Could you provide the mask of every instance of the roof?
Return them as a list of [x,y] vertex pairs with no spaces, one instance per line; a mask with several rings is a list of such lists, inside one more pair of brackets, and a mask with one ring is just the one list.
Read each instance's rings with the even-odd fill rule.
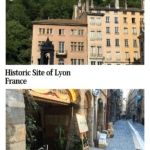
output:
[[76,26],[87,26],[87,21],[85,20],[79,20],[65,19],[48,19],[46,20],[32,21],[32,24],[36,24],[47,25],[61,25]]
[[95,10],[93,9],[98,10],[104,10],[115,11],[113,10],[120,11],[128,11],[132,12],[131,11],[139,12],[143,12],[145,11],[140,8],[128,7],[126,10],[125,7],[121,7],[118,9],[114,8],[116,7],[112,7],[108,8],[110,7],[95,6],[93,7],[89,7],[90,10]]

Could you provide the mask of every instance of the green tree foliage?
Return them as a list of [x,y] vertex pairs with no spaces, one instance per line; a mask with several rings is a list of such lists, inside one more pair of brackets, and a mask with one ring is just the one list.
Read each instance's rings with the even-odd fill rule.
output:
[[[6,4],[6,54],[6,58],[7,64],[28,64],[30,63],[31,51],[31,42],[30,38],[32,35],[32,21],[42,20],[44,19],[48,19],[48,17],[51,19],[71,19],[73,11],[73,5],[78,3],[78,0],[15,0],[12,2],[7,1]],[[105,0],[107,1],[99,0],[94,0],[94,5],[97,6],[105,6],[109,4],[107,3],[111,3],[115,1],[113,0]],[[140,0],[128,0],[128,7],[140,7]],[[120,7],[124,7],[125,0],[120,0]],[[86,0],[80,0],[83,4]],[[91,0],[89,0],[89,5],[91,2]]]

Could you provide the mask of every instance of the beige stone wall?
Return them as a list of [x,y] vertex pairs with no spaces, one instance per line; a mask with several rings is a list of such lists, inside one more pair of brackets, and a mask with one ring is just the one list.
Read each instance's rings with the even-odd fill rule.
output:
[[25,150],[26,148],[26,136],[25,119],[25,111],[24,109],[25,107],[23,94],[18,90],[6,90],[6,150]]

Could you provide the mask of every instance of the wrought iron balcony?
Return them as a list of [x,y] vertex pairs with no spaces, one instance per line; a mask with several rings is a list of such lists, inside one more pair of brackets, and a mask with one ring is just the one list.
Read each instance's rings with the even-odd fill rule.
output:
[[67,58],[68,52],[67,50],[56,50],[56,57],[59,58]]

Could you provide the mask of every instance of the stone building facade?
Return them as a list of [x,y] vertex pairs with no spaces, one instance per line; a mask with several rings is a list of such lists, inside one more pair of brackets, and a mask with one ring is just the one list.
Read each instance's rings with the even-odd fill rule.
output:
[[26,150],[26,135],[25,118],[25,106],[23,94],[19,91],[21,90],[6,90],[6,150]]

